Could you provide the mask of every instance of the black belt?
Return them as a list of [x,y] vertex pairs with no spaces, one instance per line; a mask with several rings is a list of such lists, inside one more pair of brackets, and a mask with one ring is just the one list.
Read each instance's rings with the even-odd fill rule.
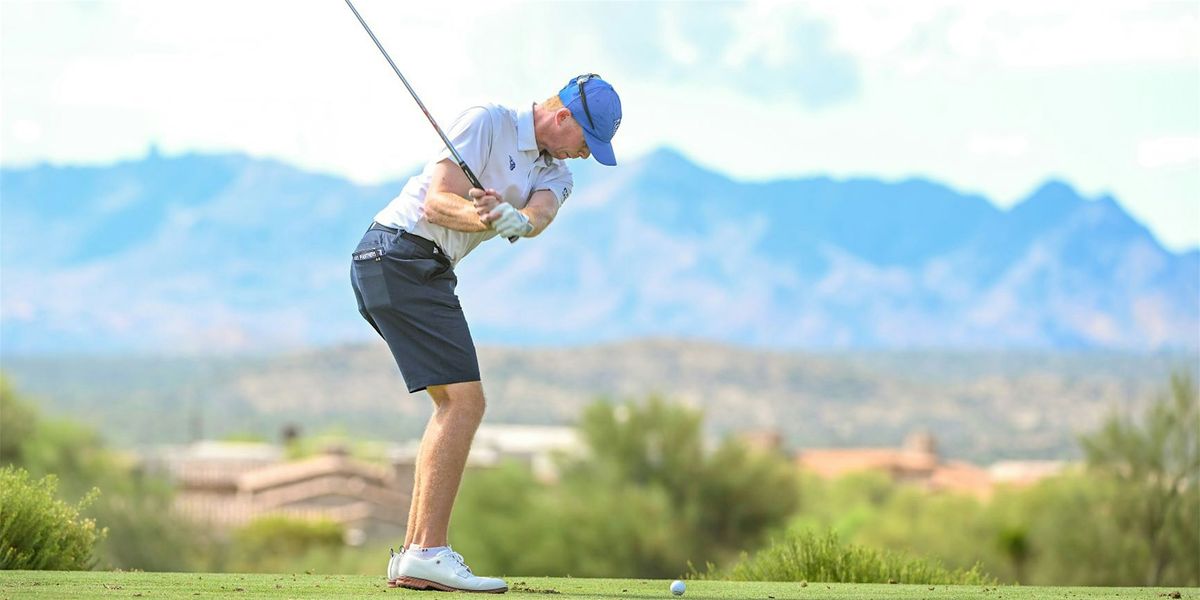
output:
[[445,255],[445,252],[433,241],[406,231],[386,226],[374,221],[368,230],[382,230],[394,235],[398,233],[403,238],[415,244],[436,257]]

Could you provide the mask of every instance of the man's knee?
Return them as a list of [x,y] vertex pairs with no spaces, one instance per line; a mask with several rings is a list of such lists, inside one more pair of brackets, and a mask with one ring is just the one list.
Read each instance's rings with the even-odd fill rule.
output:
[[482,415],[486,408],[486,402],[481,383],[475,381],[436,386],[430,386],[427,390],[438,409],[472,410]]

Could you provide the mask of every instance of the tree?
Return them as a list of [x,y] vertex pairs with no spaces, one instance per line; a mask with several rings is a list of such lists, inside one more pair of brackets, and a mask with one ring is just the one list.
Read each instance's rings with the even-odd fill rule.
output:
[[1029,531],[1027,527],[1010,525],[1001,529],[997,537],[997,543],[1003,555],[1010,563],[1015,574],[1016,582],[1025,582],[1025,567],[1032,553],[1031,551]]
[[1113,414],[1098,432],[1080,438],[1089,470],[1118,482],[1110,516],[1117,527],[1138,537],[1149,555],[1144,584],[1155,586],[1171,583],[1197,584],[1196,564],[1200,564],[1200,412],[1196,385],[1190,376],[1177,374],[1172,376],[1168,392],[1156,398],[1140,423],[1125,416]]
[[689,557],[696,563],[734,558],[741,549],[762,543],[770,529],[782,526],[799,505],[797,471],[782,454],[754,451],[735,439],[727,438],[712,452],[705,451],[702,414],[653,396],[641,405],[630,402],[615,406],[601,401],[586,409],[579,428],[591,453],[589,459],[566,465],[565,478],[611,488],[631,486],[662,491],[669,501],[671,510],[682,527],[693,532]]
[[11,464],[21,464],[23,460],[22,450],[24,445],[34,432],[37,426],[37,417],[36,412],[30,405],[18,398],[6,379],[0,373],[0,465]]

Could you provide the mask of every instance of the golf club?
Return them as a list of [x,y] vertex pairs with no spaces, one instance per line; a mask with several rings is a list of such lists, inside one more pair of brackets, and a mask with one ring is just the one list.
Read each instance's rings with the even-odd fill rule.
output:
[[[365,22],[350,0],[345,0],[347,4],[391,66],[449,150],[473,187],[480,189],[485,189],[482,184],[460,155],[421,101],[413,89],[369,27]],[[508,238],[511,243],[515,243],[520,237],[515,236]]]

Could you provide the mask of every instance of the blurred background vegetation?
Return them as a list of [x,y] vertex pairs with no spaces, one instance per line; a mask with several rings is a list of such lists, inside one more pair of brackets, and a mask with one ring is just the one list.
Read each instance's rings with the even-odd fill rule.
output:
[[[588,407],[577,424],[587,450],[582,456],[560,456],[559,480],[548,484],[518,463],[468,470],[451,523],[451,541],[477,572],[514,575],[663,578],[680,576],[812,580],[1003,582],[1042,585],[1200,585],[1200,417],[1195,380],[1176,374],[1142,415],[1111,414],[1100,428],[1079,438],[1084,461],[1070,470],[1025,488],[1002,488],[989,498],[930,492],[867,472],[828,481],[802,471],[782,452],[754,448],[731,436],[712,446],[705,440],[703,414],[655,396],[621,403],[599,401]],[[25,483],[6,485],[6,509],[25,489],[49,490],[59,504],[43,501],[46,511],[78,508],[80,523],[95,521],[94,555],[67,568],[272,572],[382,573],[387,559],[387,546],[347,546],[338,524],[267,517],[223,535],[173,516],[171,483],[142,471],[133,458],[107,446],[99,434],[78,421],[39,414],[36,404],[0,379],[0,463],[14,467],[5,476]],[[23,545],[8,509],[0,536],[0,552]],[[316,444],[301,438],[288,454],[299,457]]]

